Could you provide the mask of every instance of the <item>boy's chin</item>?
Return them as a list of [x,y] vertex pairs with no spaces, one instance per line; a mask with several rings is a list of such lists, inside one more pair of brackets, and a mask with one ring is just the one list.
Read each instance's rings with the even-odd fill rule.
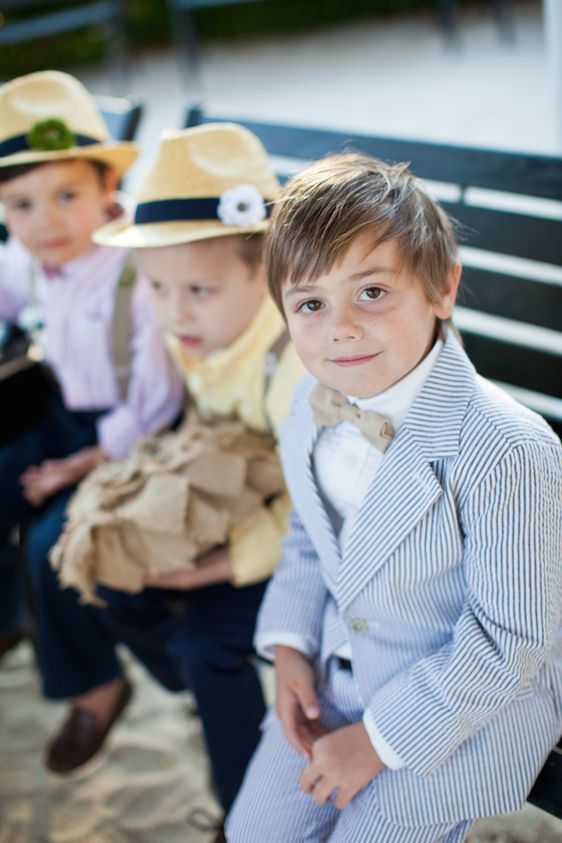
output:
[[371,398],[383,391],[386,387],[374,383],[356,382],[358,381],[337,378],[333,379],[323,379],[318,379],[326,386],[350,398],[361,399],[366,399]]

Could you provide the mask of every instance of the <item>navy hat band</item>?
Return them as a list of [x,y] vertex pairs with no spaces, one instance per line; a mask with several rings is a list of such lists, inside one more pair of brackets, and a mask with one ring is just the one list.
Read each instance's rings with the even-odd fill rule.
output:
[[[50,151],[57,151],[55,150],[39,149],[35,146],[31,145],[28,140],[28,135],[17,135],[0,142],[0,158],[4,157],[24,151],[33,151],[37,152]],[[85,135],[74,134],[74,146],[87,146],[102,143],[100,139]]]
[[[185,198],[158,200],[142,203],[137,206],[134,220],[135,224],[144,224],[177,221],[199,221],[221,219],[218,212],[220,199],[215,197],[199,197],[195,198]],[[270,216],[272,211],[272,204],[266,201],[264,205],[266,216]]]

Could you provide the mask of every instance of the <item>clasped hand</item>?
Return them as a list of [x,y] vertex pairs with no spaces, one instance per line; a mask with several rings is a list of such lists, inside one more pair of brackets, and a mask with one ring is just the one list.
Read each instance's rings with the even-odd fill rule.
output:
[[61,490],[78,483],[91,471],[98,465],[106,460],[107,456],[99,446],[90,446],[82,449],[65,458],[45,460],[40,465],[28,467],[19,478],[22,488],[23,496],[34,506],[40,507],[47,499]]
[[186,590],[192,590],[224,582],[230,582],[232,578],[232,565],[228,546],[224,546],[211,550],[197,560],[197,566],[190,568],[185,567],[165,573],[147,576],[144,585],[156,588]]
[[301,789],[310,794],[317,804],[324,805],[330,801],[338,809],[344,808],[364,786],[379,774],[384,766],[371,743],[363,723],[357,722],[329,732],[320,724],[320,710],[315,688],[313,669],[305,656],[294,648],[278,645],[275,656],[276,678],[276,710],[288,741],[293,748],[308,759],[308,764],[301,776],[300,783]]

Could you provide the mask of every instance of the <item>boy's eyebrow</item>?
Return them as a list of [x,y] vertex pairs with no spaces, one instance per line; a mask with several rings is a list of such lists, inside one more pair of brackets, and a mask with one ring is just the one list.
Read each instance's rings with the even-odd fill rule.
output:
[[59,185],[57,185],[57,189],[67,189],[70,187],[74,187],[83,183],[84,179],[78,176],[77,176]]
[[[11,199],[16,198],[25,198],[33,196],[33,190],[28,189],[24,191],[10,193],[10,189],[8,185],[4,190],[4,195]],[[78,186],[84,181],[78,177],[77,177],[55,186],[57,191],[64,190]]]
[[359,280],[362,278],[367,277],[372,275],[383,274],[395,274],[397,269],[393,267],[379,266],[374,266],[367,269],[349,276],[347,280],[352,281]]
[[286,291],[285,295],[287,298],[291,296],[300,294],[304,292],[309,292],[313,291],[317,289],[316,285],[297,285],[291,287]]
[[[393,267],[375,266],[353,274],[346,279],[348,281],[356,281],[369,276],[380,274],[395,274],[397,270]],[[304,292],[312,292],[318,289],[317,284],[310,284],[300,285],[298,284],[291,287],[285,294],[287,298],[293,295],[301,294]]]

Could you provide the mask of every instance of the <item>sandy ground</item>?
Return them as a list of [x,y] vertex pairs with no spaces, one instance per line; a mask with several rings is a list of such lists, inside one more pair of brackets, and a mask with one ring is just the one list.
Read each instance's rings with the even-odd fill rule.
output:
[[[5,658],[0,667],[0,843],[210,843],[214,834],[195,828],[189,818],[194,809],[202,808],[212,816],[219,816],[219,810],[207,787],[208,771],[199,721],[193,713],[192,701],[188,694],[172,695],[159,688],[137,664],[128,659],[128,671],[135,685],[135,695],[126,715],[113,732],[104,751],[81,771],[68,778],[55,777],[44,769],[41,760],[43,746],[64,711],[62,705],[44,702],[40,697],[31,649],[24,644]],[[562,843],[562,823],[527,805],[523,812],[478,822],[469,839],[469,843]]]
[[151,681],[139,667],[131,663],[128,669],[137,690],[125,716],[113,733],[106,749],[79,772],[68,778],[57,777],[44,770],[41,758],[43,745],[64,711],[63,705],[46,702],[40,698],[31,650],[23,644],[3,661],[0,671],[0,843],[197,843],[205,843],[213,837],[190,826],[186,818],[194,808],[200,807],[217,817],[219,812],[206,787],[208,773],[198,717],[190,713],[189,696],[168,694]]

